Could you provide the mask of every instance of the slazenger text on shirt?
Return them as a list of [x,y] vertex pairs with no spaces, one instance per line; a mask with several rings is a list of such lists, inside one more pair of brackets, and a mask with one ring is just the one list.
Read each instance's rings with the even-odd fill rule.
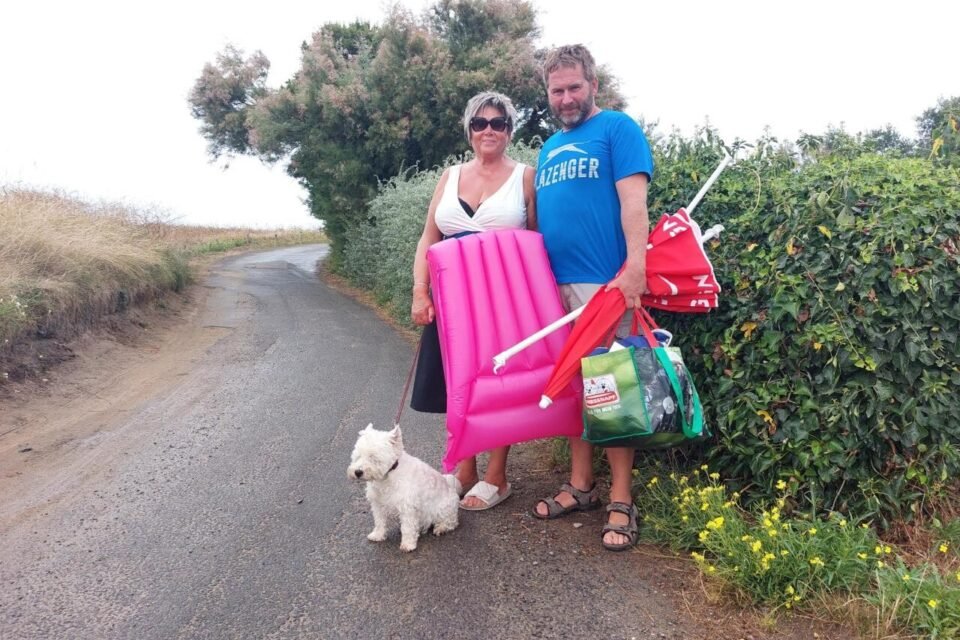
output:
[[570,179],[599,179],[598,170],[599,160],[595,158],[578,158],[568,160],[543,169],[539,172],[537,189]]

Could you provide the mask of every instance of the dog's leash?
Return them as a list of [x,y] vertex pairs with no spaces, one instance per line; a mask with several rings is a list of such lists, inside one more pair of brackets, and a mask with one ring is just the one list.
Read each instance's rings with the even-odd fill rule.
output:
[[397,411],[395,415],[394,426],[398,428],[401,415],[403,411],[405,402],[418,360],[422,341],[418,341],[416,349],[413,357],[413,361],[409,370],[404,388]]

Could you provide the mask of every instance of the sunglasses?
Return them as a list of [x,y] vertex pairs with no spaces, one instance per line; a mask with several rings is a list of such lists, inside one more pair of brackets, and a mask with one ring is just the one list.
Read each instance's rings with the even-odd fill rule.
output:
[[496,132],[502,132],[506,130],[508,126],[508,118],[501,116],[489,119],[477,116],[471,118],[469,123],[470,129],[474,132],[481,132],[486,129],[488,125]]

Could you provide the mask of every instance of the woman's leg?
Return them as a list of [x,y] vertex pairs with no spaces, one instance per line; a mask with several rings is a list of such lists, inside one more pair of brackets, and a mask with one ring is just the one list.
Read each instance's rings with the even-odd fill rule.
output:
[[[502,494],[506,490],[508,482],[506,475],[506,462],[510,446],[493,449],[490,452],[487,467],[483,478],[485,482],[498,486],[498,492]],[[477,508],[483,506],[483,501],[475,497],[465,497],[462,501],[463,506]],[[474,465],[474,470],[476,470],[476,459],[473,457]]]
[[478,474],[476,456],[462,460],[458,465],[454,474],[460,483],[463,493],[467,491],[477,482],[479,478]]

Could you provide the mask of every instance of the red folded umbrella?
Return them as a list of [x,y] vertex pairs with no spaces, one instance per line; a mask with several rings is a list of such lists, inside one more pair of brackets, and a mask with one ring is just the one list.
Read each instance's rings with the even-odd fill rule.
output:
[[[694,232],[688,216],[682,227],[670,223],[685,219],[686,214],[682,209],[678,214],[662,216],[654,230],[656,243],[648,247],[646,255],[646,275],[648,292],[642,296],[642,305],[676,312],[703,313],[717,307],[720,287],[715,278],[712,266],[698,240],[699,232]],[[556,395],[569,387],[570,380],[580,372],[580,360],[601,344],[605,344],[627,310],[625,298],[620,290],[601,287],[588,303],[574,325],[544,390],[540,405],[545,409]]]
[[708,293],[706,294],[694,294],[657,297],[644,295],[643,300],[644,306],[668,311],[684,313],[706,313],[718,306],[718,297],[716,293]]
[[[704,236],[690,214],[732,158],[727,154],[689,205],[672,214],[664,214],[648,235],[646,258],[647,292],[641,297],[644,306],[678,312],[701,313],[717,307],[720,287],[709,259],[703,249]],[[581,310],[576,310],[518,344],[494,357],[495,371],[502,367],[508,358],[581,314],[571,332],[545,388],[540,404],[542,409],[550,405],[552,397],[567,388],[571,379],[580,371],[580,360],[601,343],[605,343],[626,311],[626,302],[619,288],[607,291],[602,287]],[[708,237],[723,229],[719,226],[708,231]]]
[[626,301],[620,289],[607,290],[602,286],[585,305],[558,357],[557,362],[544,390],[540,405],[544,409],[552,403],[552,399],[565,390],[574,376],[580,372],[580,359],[598,346],[608,341],[626,311]]
[[[642,296],[642,304],[647,307],[686,313],[705,313],[717,307],[720,286],[716,279],[712,265],[702,246],[702,234],[696,223],[683,208],[672,214],[664,214],[648,235],[646,266],[647,293]],[[606,342],[614,329],[627,310],[625,300],[619,289],[607,291],[602,287],[589,302],[574,326],[543,392],[540,404],[541,408],[549,406],[553,397],[569,387],[569,381],[580,372],[580,360],[601,344]]]

